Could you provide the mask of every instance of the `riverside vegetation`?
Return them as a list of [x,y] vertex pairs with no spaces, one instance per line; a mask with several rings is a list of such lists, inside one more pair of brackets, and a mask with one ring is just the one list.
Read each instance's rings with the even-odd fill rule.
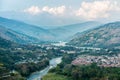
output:
[[93,63],[89,65],[72,65],[71,63],[74,59],[75,55],[65,55],[62,59],[62,63],[61,63],[55,68],[51,69],[47,75],[43,77],[43,79],[41,80],[120,80],[120,68],[118,67],[101,67],[96,65],[98,64],[94,63]]

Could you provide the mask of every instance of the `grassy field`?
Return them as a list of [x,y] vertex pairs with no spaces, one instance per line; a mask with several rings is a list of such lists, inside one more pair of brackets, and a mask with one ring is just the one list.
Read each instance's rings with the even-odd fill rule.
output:
[[49,73],[43,77],[42,80],[71,80],[71,79],[65,76],[56,74],[54,73]]

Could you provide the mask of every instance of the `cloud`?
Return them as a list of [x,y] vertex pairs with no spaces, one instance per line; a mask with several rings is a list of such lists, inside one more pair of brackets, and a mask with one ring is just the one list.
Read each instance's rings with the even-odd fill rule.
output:
[[30,8],[24,10],[24,12],[31,13],[29,14],[35,15],[40,13],[41,11],[39,7],[35,6],[31,6]]
[[32,6],[29,8],[24,10],[24,12],[25,12],[35,15],[46,12],[50,14],[56,15],[60,15],[64,14],[64,13],[66,9],[66,7],[64,6],[54,7],[50,7],[46,6],[42,8],[41,8],[37,6]]
[[105,18],[109,17],[111,12],[114,11],[120,11],[120,6],[118,6],[117,2],[113,1],[115,2],[113,2],[109,0],[99,0],[101,1],[87,2],[83,2],[82,1],[81,6],[76,12],[75,10],[75,15],[78,16],[79,16],[86,19],[94,19],[101,18]]
[[91,1],[88,2],[84,1],[83,1],[80,6],[76,11],[75,8],[71,6],[69,7],[70,6],[66,7],[65,5],[58,6],[56,7],[42,6],[44,7],[32,6],[24,10],[24,12],[34,15],[38,15],[47,13],[53,15],[58,16],[58,17],[62,15],[63,19],[65,17],[69,18],[68,17],[84,20],[96,20],[105,19],[105,18],[107,19],[117,17],[114,15],[118,15],[120,12],[120,5],[118,5],[117,0],[95,0]]
[[47,6],[45,7],[43,7],[42,11],[47,12],[51,14],[57,15],[58,14],[64,14],[66,7],[65,6],[55,7],[54,8],[50,8]]

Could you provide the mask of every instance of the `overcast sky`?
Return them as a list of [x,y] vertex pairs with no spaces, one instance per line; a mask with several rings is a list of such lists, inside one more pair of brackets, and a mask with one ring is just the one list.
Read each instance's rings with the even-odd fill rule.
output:
[[42,25],[46,26],[51,25],[49,26],[64,25],[69,24],[82,22],[89,21],[98,21],[103,22],[116,21],[120,21],[120,0],[0,0],[0,16],[13,19],[20,20],[29,23],[38,25]]

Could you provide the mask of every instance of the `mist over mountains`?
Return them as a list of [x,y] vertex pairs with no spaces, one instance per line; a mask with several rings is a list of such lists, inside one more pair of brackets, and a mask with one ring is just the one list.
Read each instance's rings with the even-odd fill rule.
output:
[[65,26],[57,27],[59,28],[49,29],[44,29],[39,26],[32,25],[30,24],[26,24],[26,23],[15,20],[8,19],[0,17],[0,21],[1,29],[4,31],[1,31],[1,37],[3,37],[3,38],[17,42],[22,42],[20,43],[25,42],[23,43],[28,42],[34,43],[42,41],[64,41],[68,39],[76,33],[78,32],[82,32],[86,30],[94,28],[99,26],[100,24],[99,22],[91,21],[83,23],[74,24]]
[[98,22],[92,21],[81,23],[69,25],[63,26],[57,28],[47,29],[42,28],[39,26],[32,25],[30,24],[26,24],[26,23],[15,20],[8,19],[0,17],[0,37],[4,38],[5,39],[20,43],[37,43],[49,41],[50,42],[65,41],[69,42],[67,41],[72,40],[67,44],[78,46],[82,46],[99,47],[107,47],[119,45],[120,37],[119,33],[120,29],[120,22],[116,22],[112,23],[102,24]]

